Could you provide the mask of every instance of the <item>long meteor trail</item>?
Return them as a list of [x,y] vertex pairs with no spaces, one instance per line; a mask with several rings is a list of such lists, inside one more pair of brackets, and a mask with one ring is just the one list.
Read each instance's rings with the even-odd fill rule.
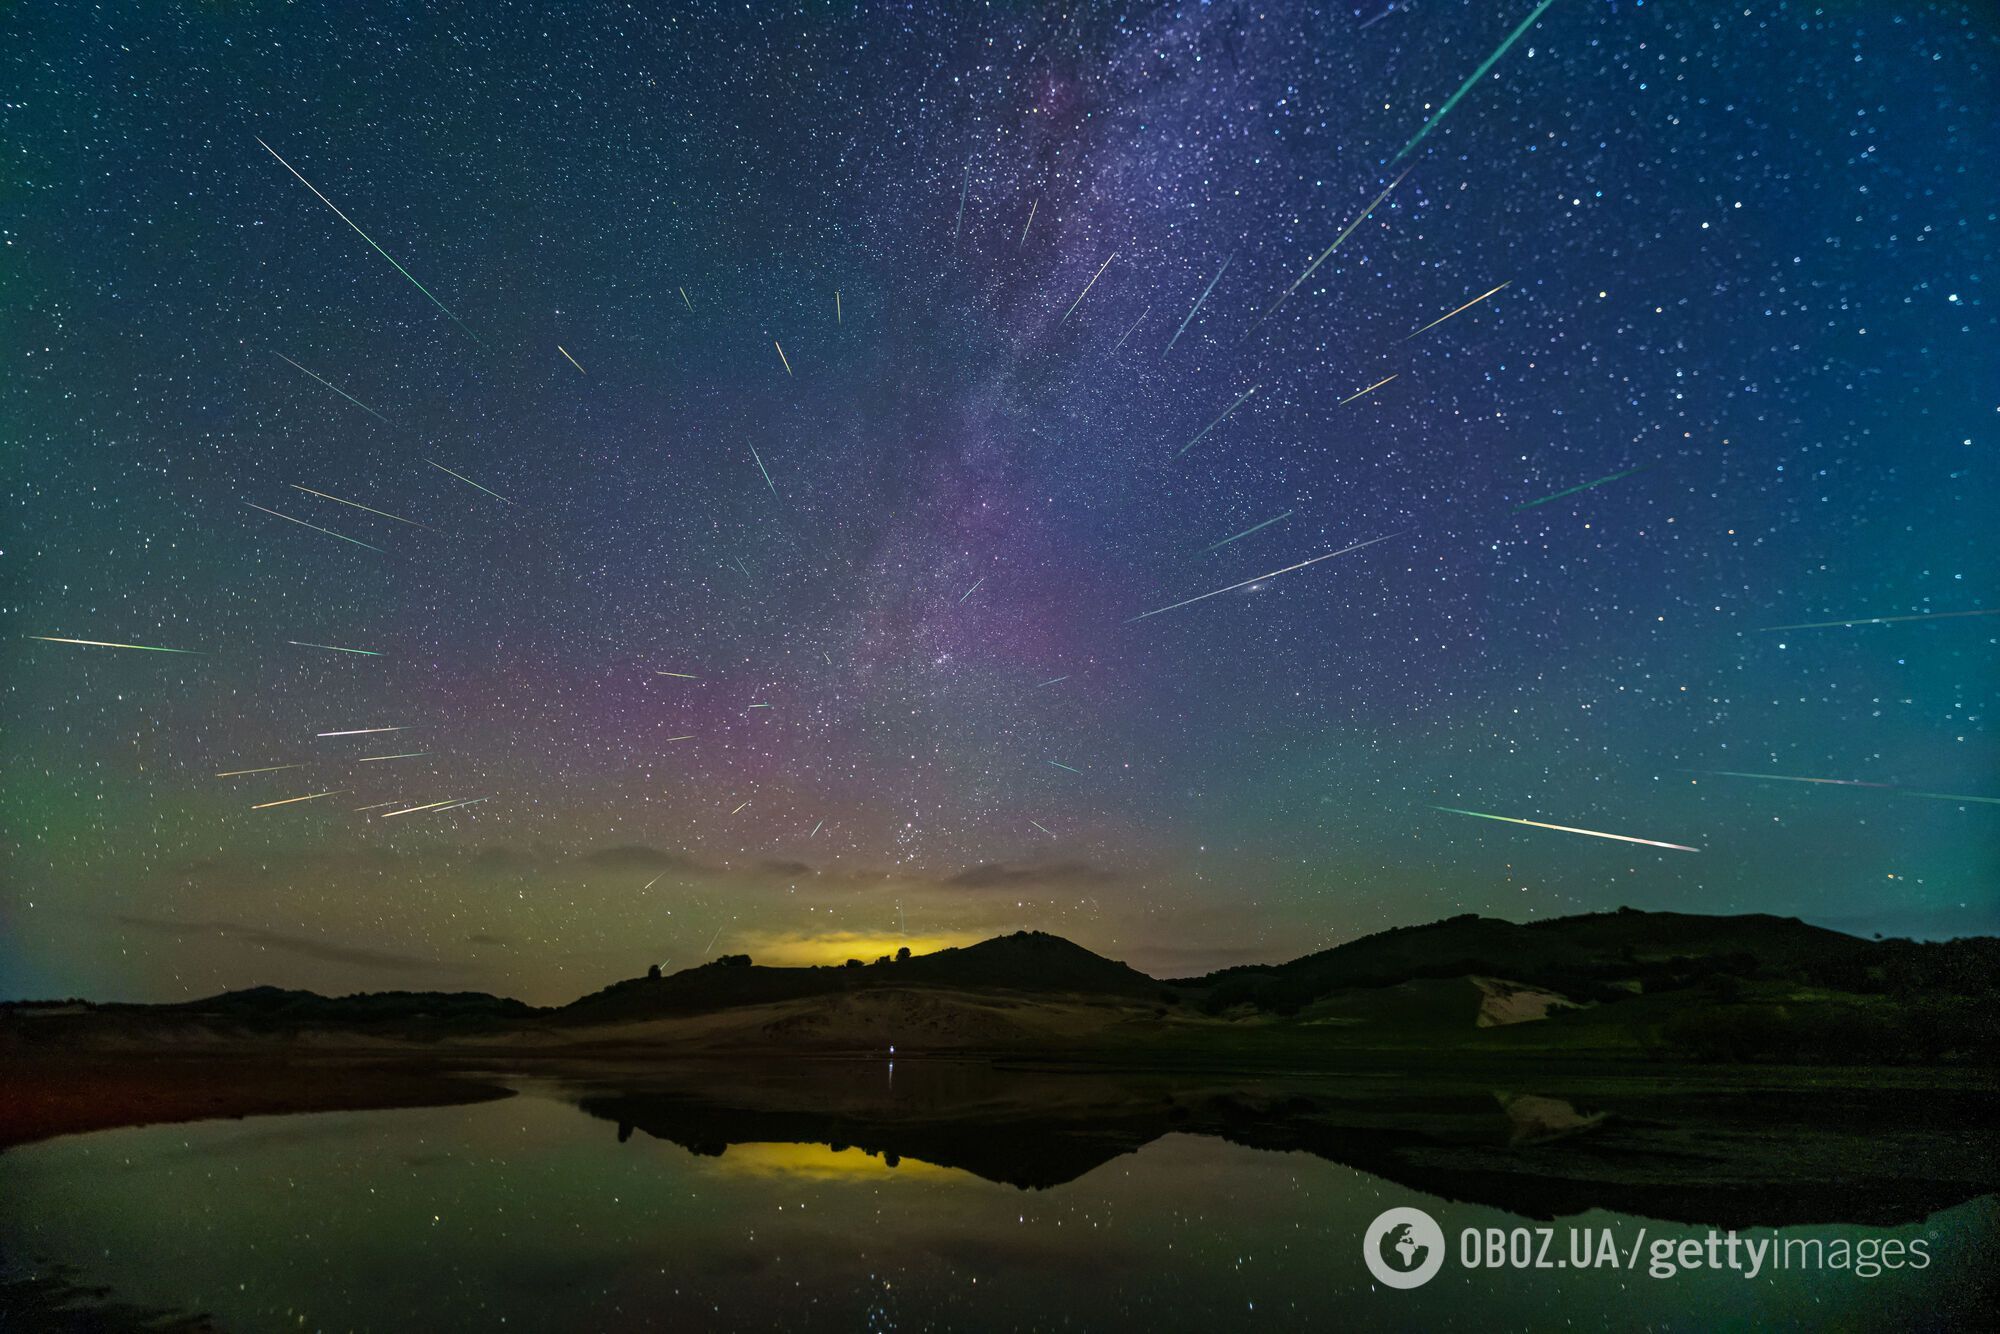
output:
[[244,501],[249,507],[324,534],[381,553],[384,549],[313,524],[251,502]]
[[223,778],[281,771],[303,767],[301,763],[290,764],[232,771],[219,772],[213,775],[217,778]]
[[1459,313],[1483,301],[1510,286],[1513,280],[1509,280],[1465,303],[1459,307],[1405,336],[1402,341],[1408,341],[1418,335],[1450,319]]
[[1141,314],[1126,331],[1108,355],[1115,355],[1143,321],[1150,312],[1150,304],[1141,312]]
[[384,656],[381,652],[321,644],[304,641],[286,641],[290,644],[297,646],[309,647],[362,656]]
[[1331,552],[1188,599],[1129,618],[1123,624],[1128,624],[1183,607],[1288,573],[1401,535],[1409,530],[1400,531],[1354,544],[1339,550]]
[[1989,609],[1902,615],[1862,619],[1833,621],[1764,627],[1758,627],[1758,632],[1785,631],[1821,628],[1832,628],[1952,618],[2000,615],[2000,609]]
[[114,648],[169,653],[199,655],[201,651],[187,650],[165,647],[71,638],[31,635],[26,638],[40,641],[85,646],[109,647]]
[[1244,530],[1204,548],[1201,554],[1205,555],[1233,542],[1290,517],[1295,511],[1288,510],[1281,514],[1265,520]]
[[1248,332],[1252,333],[1274,314],[1284,303],[1334,252],[1388,196],[1408,173],[1408,169],[1398,176],[1336,237],[1333,242],[1258,319]]
[[259,137],[255,140],[289,172],[310,190],[353,230],[440,310],[478,343],[478,338],[466,325],[398,262],[383,249],[329,199]]
[[1162,358],[1169,351],[1185,329],[1202,307],[1218,281],[1233,260],[1233,254],[1225,258],[1221,266],[1205,288],[1187,316],[1177,330],[1162,353]]
[[1261,385],[1254,385],[1246,391],[1175,454],[1174,458],[1177,459],[1193,448],[1197,444],[1211,431],[1261,388]]
[[1395,379],[1400,373],[1386,377],[1340,401],[1336,406],[1343,406],[1365,396]]
[[249,809],[258,810],[313,800],[333,795],[338,795],[347,790],[332,790],[254,805]]
[[315,735],[319,737],[335,737],[400,731],[407,730],[410,725],[366,728],[323,732]]
[[1605,832],[1454,808],[1435,806],[1431,809],[1478,818],[1555,831],[1679,851],[1698,852],[1699,848]]
[[274,349],[272,354],[309,376],[344,399],[388,425],[395,424],[385,416],[311,370]]
[[753,443],[749,447],[755,461],[774,498],[778,498],[775,486]]
[[1749,772],[1700,770],[1693,772],[1758,780],[1857,787],[1893,791],[1907,796],[1952,801],[2000,805],[2000,797],[1942,793],[1914,789],[1892,784],[1853,780],[1795,776]]
[[504,503],[512,504],[506,497],[441,464],[427,458],[426,462],[460,481],[485,493]]
[[1443,104],[1409,142],[1391,160],[1392,164],[1409,154],[1444,118],[1463,97],[1506,53],[1511,47],[1541,16],[1554,0],[1541,0],[1540,4],[1515,28],[1503,42]]
[[1628,477],[1658,465],[1654,463],[1648,463],[1591,481],[1577,485],[1517,506],[1511,511],[1517,513],[1570,495]]
[[582,366],[576,360],[562,345],[558,344],[557,349],[571,365],[581,373],[588,375]]
[[1111,262],[1117,257],[1117,252],[1112,252],[1066,311],[1060,323],[1065,323],[1070,316],[1079,305]]
[[332,501],[402,523],[432,531],[428,526],[384,511],[297,484],[289,484],[292,488],[321,499]]

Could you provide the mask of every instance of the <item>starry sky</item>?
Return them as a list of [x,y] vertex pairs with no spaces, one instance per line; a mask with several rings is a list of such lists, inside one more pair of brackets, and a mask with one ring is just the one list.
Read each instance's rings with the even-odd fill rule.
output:
[[1995,253],[2000,244],[2000,21],[1989,4],[1679,5],[1558,0],[1506,45],[1536,5],[1427,3],[801,6],[17,6],[0,20],[0,269],[7,489],[0,994],[174,1000],[239,985],[484,988],[543,1003],[725,951],[802,964],[1043,928],[1165,976],[1292,957],[1370,931],[1468,911],[1525,919],[1617,907],[1777,912],[1852,930],[1942,936],[2000,929],[2000,753],[1990,719],[2000,627],[1999,609]]

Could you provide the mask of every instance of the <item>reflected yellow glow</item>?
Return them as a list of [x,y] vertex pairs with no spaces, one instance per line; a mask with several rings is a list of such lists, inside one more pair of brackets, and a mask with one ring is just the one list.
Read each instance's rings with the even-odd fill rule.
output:
[[812,935],[796,932],[746,932],[736,937],[738,951],[750,954],[755,963],[777,966],[839,966],[851,957],[871,964],[884,955],[891,956],[906,945],[914,956],[974,944],[985,937],[977,932],[900,936],[890,933],[871,933],[844,931]]
[[882,1155],[851,1147],[836,1151],[831,1145],[817,1143],[749,1142],[730,1145],[716,1163],[720,1168],[745,1175],[798,1177],[816,1180],[875,1180],[891,1176],[932,1182],[947,1180],[975,1181],[979,1178],[968,1172],[904,1157],[891,1167]]

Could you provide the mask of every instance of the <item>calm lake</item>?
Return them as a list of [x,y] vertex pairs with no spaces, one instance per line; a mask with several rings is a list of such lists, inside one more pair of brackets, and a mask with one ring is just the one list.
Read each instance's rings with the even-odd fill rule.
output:
[[[20,1313],[26,1276],[57,1277],[115,1315],[202,1315],[222,1330],[1013,1329],[1470,1328],[1902,1328],[1952,1324],[1972,1309],[1994,1267],[1995,1197],[1970,1197],[1895,1226],[1844,1225],[1837,1217],[1775,1229],[1777,1237],[1925,1242],[1931,1262],[1921,1272],[1681,1272],[1667,1279],[1619,1269],[1469,1270],[1460,1263],[1461,1230],[1539,1225],[1468,1190],[1449,1199],[1312,1152],[1256,1147],[1197,1130],[1098,1135],[1090,1118],[941,1117],[967,1090],[930,1087],[906,1068],[853,1065],[830,1078],[868,1084],[868,1105],[909,1114],[858,1118],[849,1144],[799,1131],[816,1112],[797,1098],[778,1111],[700,1105],[677,1091],[509,1077],[517,1096],[460,1106],[265,1117],[96,1132],[0,1153],[0,1269]],[[1449,1258],[1435,1280],[1412,1292],[1385,1288],[1362,1263],[1362,1234],[1384,1209],[1418,1206],[1442,1223]],[[1568,1255],[1567,1228],[1609,1229],[1616,1239],[1703,1237],[1706,1225],[1594,1210],[1560,1217],[1550,1257]],[[1511,1138],[1589,1127],[1587,1114],[1537,1104],[1494,1122]],[[46,1304],[20,1328],[102,1328],[58,1323]],[[1467,1106],[1507,1106],[1506,1095],[1482,1093]],[[1522,1142],[1493,1152],[1533,1154]]]

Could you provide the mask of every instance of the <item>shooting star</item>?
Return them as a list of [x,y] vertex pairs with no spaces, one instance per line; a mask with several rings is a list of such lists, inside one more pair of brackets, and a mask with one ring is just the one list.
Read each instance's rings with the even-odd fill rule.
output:
[[1111,262],[1117,257],[1117,252],[1113,252],[1100,267],[1065,313],[1059,324],[1066,323],[1070,316],[1079,305]]
[[1391,160],[1392,164],[1406,156],[1435,128],[1457,103],[1540,17],[1554,0],[1543,0],[1509,35],[1492,55],[1488,57],[1399,152]]
[[415,526],[430,531],[434,531],[426,525],[361,504],[296,484],[289,484],[293,488],[306,494],[361,510],[411,526]]
[[1657,462],[1649,463],[1568,488],[1514,507],[1513,512],[1517,513],[1576,493],[1613,482],[1657,466]]
[[1054,833],[1033,819],[1029,819],[1028,822],[1042,832],[1050,837],[1055,837]]
[[841,294],[838,288],[835,290],[836,318],[837,324],[843,324],[844,322],[841,305]]
[[815,825],[808,838],[815,837],[822,827],[824,823],[824,819],[820,819]]
[[257,142],[310,190],[353,230],[402,275],[476,342],[480,341],[465,324],[399,263],[362,230],[323,194],[259,137]]
[[388,801],[357,808],[351,808],[354,813],[359,813],[381,809],[387,806],[394,805],[395,801]]
[[1204,304],[1214,287],[1233,260],[1233,253],[1225,259],[1171,339],[1162,353],[1162,357],[1169,351]]
[[954,229],[954,241],[956,242],[961,232],[967,194],[969,190],[969,172],[970,164],[968,159],[963,170],[962,189]]
[[775,486],[753,443],[749,443],[749,447],[755,461],[774,498],[778,498]]
[[666,873],[663,871],[642,887],[642,892],[650,891]]
[[436,808],[439,813],[479,804],[492,799],[491,795],[478,798],[453,801],[440,806]]
[[384,549],[338,533],[251,502],[244,501],[249,507],[338,539],[380,553]]
[[1762,627],[1757,627],[1757,632],[1785,631],[1824,628],[1835,628],[1939,619],[2000,615],[2000,609],[1988,609],[1902,615],[1872,618]]
[[1688,846],[1600,831],[1591,830],[1454,808],[1435,806],[1431,809],[1478,818],[1549,830],[1593,837],[1672,850],[1697,852],[1701,849]]
[[1941,793],[1918,790],[1885,783],[1732,771],[1695,770],[1690,772],[1768,781],[1779,781],[1820,785],[1848,786],[1893,791],[1908,796],[1951,801],[2000,804],[2000,797]]
[[576,360],[562,345],[558,344],[557,347],[559,352],[564,356],[567,361],[581,373],[587,374],[581,366]]
[[1285,302],[1366,219],[1388,196],[1408,173],[1408,169],[1398,176],[1338,235],[1330,246],[1314,261],[1252,326],[1249,333],[1253,333],[1281,307]]
[[426,458],[427,463],[468,485],[485,493],[504,503],[512,504],[507,498],[499,494],[463,475],[430,459]]
[[92,646],[180,654],[200,655],[202,651],[184,650],[173,648],[71,638],[32,635],[24,637],[34,640],[84,646]]
[[360,656],[385,656],[380,652],[313,643],[306,641],[287,641],[287,643],[297,646],[310,647]]
[[306,374],[357,407],[386,424],[394,426],[388,418],[309,369],[286,356],[273,350],[273,355]]
[[1039,203],[1038,199],[1031,203],[1031,209],[1026,221],[1020,238],[1017,244],[1017,248],[1024,245]]
[[1114,355],[1121,348],[1150,312],[1150,305],[1148,305],[1114,346],[1109,355]]
[[386,755],[363,757],[359,758],[356,762],[382,762],[429,755],[432,752],[408,752]]
[[1129,618],[1123,623],[1128,624],[1274,578],[1306,567],[1401,535],[1410,530],[1400,530],[1394,533],[1356,543],[1342,549],[1328,553],[1188,599]]
[[1290,517],[1295,512],[1289,510],[1277,516],[1273,517],[1204,548],[1200,554],[1207,554],[1271,525]]
[[1036,687],[1038,689],[1047,687],[1069,679],[1069,675],[1066,674],[1043,682]]
[[687,734],[683,735],[665,738],[665,742],[676,742],[694,739],[695,734]]
[[436,802],[404,808],[386,813],[378,818],[394,818],[404,815],[426,811],[437,810],[457,803],[457,799],[447,799]]
[[1404,341],[1408,341],[1418,335],[1446,321],[1465,310],[1483,301],[1511,285],[1513,280],[1509,280],[1454,309],[1454,310],[1405,336]]
[[323,732],[315,735],[320,738],[393,732],[403,730],[408,730],[411,725],[401,725],[389,727],[380,727]]
[[340,794],[347,790],[333,790],[253,805],[250,809],[259,810],[318,799],[328,796]]
[[958,604],[963,604],[984,581],[987,576],[982,575],[975,582],[958,600]]
[[1343,406],[1365,396],[1400,376],[1398,372],[1389,376],[1340,401],[1336,406]]
[[750,804],[750,800],[746,799],[731,811],[731,815],[738,813]]
[[781,360],[781,363],[789,376],[794,374],[780,344],[774,339],[774,346],[777,350]]
[[694,313],[694,309],[684,287],[676,288],[683,297],[684,304],[690,313]]
[[215,778],[223,778],[281,771],[303,767],[303,764],[291,764],[216,773]]
[[1262,385],[1254,385],[1246,391],[1175,454],[1173,458],[1177,459],[1189,451],[1217,426],[1260,389]]
[[1073,773],[1082,774],[1081,770],[1051,759],[1046,761],[1049,764],[1060,769]]
[[703,678],[692,674],[670,671],[660,670],[656,670],[654,674],[682,679],[695,680],[699,680]]

